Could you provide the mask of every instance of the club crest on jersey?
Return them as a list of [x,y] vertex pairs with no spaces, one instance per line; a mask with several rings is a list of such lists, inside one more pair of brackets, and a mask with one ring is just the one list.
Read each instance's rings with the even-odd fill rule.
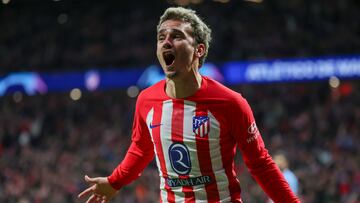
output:
[[188,149],[184,144],[180,143],[173,143],[169,148],[169,156],[171,164],[172,167],[175,172],[180,175],[186,175],[190,173],[191,169],[191,163],[190,154]]
[[210,130],[210,121],[208,116],[194,116],[193,119],[193,132],[194,132],[196,136],[204,137],[207,136]]

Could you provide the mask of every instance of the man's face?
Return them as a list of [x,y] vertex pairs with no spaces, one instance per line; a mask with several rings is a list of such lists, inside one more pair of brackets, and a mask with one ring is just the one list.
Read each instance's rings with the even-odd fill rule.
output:
[[274,161],[282,171],[287,168],[288,168],[288,163],[284,155],[275,155],[273,158]]
[[192,35],[192,28],[190,24],[179,20],[165,20],[161,25],[158,31],[157,36],[157,56],[160,63],[162,67],[166,77],[172,79],[180,77],[186,77],[186,75],[191,73],[191,70],[196,59],[198,60],[195,53],[195,41]]

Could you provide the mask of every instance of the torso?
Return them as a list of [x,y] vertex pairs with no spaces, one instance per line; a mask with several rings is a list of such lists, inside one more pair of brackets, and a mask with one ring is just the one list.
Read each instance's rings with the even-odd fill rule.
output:
[[161,180],[160,186],[161,190],[161,198],[162,202],[185,202],[197,199],[196,202],[240,202],[240,190],[239,181],[237,180],[233,162],[236,150],[236,141],[231,134],[232,125],[231,104],[232,96],[241,96],[230,93],[230,97],[225,96],[218,91],[223,91],[223,86],[205,77],[201,89],[194,95],[184,99],[173,99],[168,97],[163,93],[164,89],[164,81],[145,91],[142,104],[141,115],[146,123],[155,150],[157,166],[158,166]]

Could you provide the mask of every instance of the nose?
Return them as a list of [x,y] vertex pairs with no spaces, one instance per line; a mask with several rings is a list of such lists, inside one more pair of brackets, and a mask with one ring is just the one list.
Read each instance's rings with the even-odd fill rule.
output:
[[172,48],[173,44],[172,46],[172,40],[171,42],[170,36],[167,36],[164,41],[163,43],[163,47],[164,49],[168,49]]

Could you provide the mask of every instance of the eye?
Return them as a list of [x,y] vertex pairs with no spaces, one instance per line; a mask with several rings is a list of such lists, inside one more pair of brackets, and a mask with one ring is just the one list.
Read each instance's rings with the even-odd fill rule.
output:
[[163,41],[165,38],[165,36],[163,35],[159,35],[158,37],[158,41]]
[[182,38],[182,35],[180,34],[175,34],[174,37],[174,39],[178,39]]

